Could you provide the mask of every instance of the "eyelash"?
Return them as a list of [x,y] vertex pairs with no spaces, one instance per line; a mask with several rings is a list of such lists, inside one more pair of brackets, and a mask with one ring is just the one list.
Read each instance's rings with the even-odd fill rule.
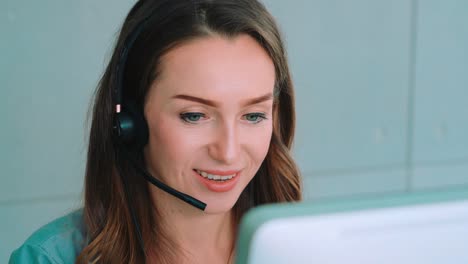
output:
[[251,117],[253,116],[257,118],[260,118],[255,121],[249,121],[250,123],[255,124],[262,122],[262,121],[267,119],[266,114],[264,113],[257,112],[255,113],[249,113],[245,115],[244,116],[244,117],[251,116]]
[[[185,122],[191,124],[197,124],[200,120],[201,119],[206,117],[206,115],[202,113],[196,112],[187,112],[185,113],[181,113],[180,115],[180,119]],[[247,117],[254,117],[257,119],[254,121],[247,121],[252,124],[257,124],[267,119],[266,115],[265,113],[257,112],[253,112],[255,113],[250,113],[243,115],[244,119],[247,119]],[[190,117],[198,117],[198,119],[196,120],[189,120]]]
[[[181,120],[187,123],[194,124],[198,122],[201,117],[202,118],[206,117],[206,115],[202,113],[196,112],[187,112],[185,113],[181,113],[180,116]],[[193,116],[198,116],[199,118],[198,120],[193,121],[188,120],[189,117],[195,117]]]

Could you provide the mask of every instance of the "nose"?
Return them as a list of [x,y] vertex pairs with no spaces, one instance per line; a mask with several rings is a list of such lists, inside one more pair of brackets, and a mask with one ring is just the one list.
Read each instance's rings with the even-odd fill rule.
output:
[[240,153],[240,145],[239,132],[235,124],[219,124],[213,136],[213,140],[209,147],[209,155],[214,159],[221,163],[228,164],[234,164],[238,158]]

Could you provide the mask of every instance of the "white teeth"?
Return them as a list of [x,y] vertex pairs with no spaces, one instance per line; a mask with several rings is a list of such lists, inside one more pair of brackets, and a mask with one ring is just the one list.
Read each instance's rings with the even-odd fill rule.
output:
[[236,174],[229,175],[227,176],[223,176],[210,174],[200,170],[196,170],[199,174],[205,178],[207,178],[211,180],[220,181],[224,181],[232,179]]

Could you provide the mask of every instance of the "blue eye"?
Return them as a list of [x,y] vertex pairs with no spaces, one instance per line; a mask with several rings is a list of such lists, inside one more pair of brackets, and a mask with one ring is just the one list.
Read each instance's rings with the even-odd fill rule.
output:
[[199,121],[206,116],[202,113],[190,112],[187,113],[184,113],[180,114],[180,118],[184,121],[188,123],[195,123]]
[[245,115],[244,116],[245,120],[246,120],[251,123],[255,124],[260,122],[266,119],[267,119],[265,114],[263,113],[250,113]]

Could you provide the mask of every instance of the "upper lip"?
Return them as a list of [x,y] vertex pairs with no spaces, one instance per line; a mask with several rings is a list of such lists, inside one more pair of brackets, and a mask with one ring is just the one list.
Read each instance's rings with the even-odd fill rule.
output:
[[209,174],[223,176],[228,176],[236,174],[241,171],[239,170],[212,170],[196,169],[196,170],[205,172]]

